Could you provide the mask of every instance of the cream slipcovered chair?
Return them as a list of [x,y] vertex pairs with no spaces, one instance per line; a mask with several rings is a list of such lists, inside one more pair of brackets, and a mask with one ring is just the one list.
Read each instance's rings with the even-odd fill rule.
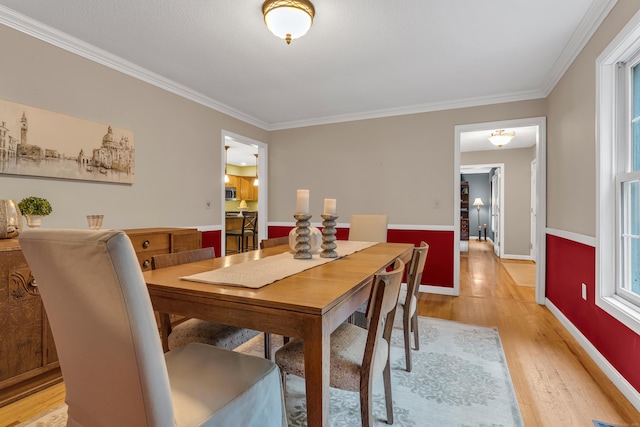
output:
[[349,240],[354,241],[387,242],[388,215],[366,214],[353,214],[350,219]]
[[[342,323],[331,335],[330,362],[330,386],[337,388],[360,393],[360,405],[363,427],[373,426],[372,407],[372,389],[374,381],[383,374],[387,417],[387,424],[393,424],[393,418],[389,356],[390,348],[390,340],[404,268],[404,263],[397,258],[391,272],[381,272],[375,275],[368,307],[369,329],[364,329],[346,322]],[[283,384],[285,384],[285,372],[304,377],[304,342],[299,339],[294,339],[276,351],[275,359],[283,374]]]
[[[387,242],[388,216],[383,214],[353,214],[350,218],[349,241]],[[357,325],[366,328],[366,319],[364,315],[367,306],[365,303],[355,311],[349,318],[349,322]]]
[[132,245],[127,235],[120,231],[33,229],[20,234],[20,245],[37,282],[53,333],[65,384],[68,409],[68,426],[168,427],[189,426],[287,426],[279,369],[270,361],[203,344],[190,344],[163,354],[148,291]]
[[[188,319],[172,328],[169,314],[161,313],[161,330],[162,342],[164,351],[172,350],[192,342],[198,342],[232,350],[261,333],[257,331],[194,318]],[[157,269],[214,258],[215,253],[212,247],[152,256],[152,268]],[[269,335],[265,333],[265,343],[264,350],[265,358],[271,359],[271,348]]]
[[414,333],[415,348],[419,351],[419,340],[417,315],[417,300],[419,287],[429,248],[428,244],[422,241],[419,247],[414,248],[411,261],[407,265],[407,288],[400,291],[398,306],[399,309],[395,318],[397,323],[401,322],[404,335],[404,339],[406,366],[406,371],[411,372],[412,368],[411,352],[410,333]]

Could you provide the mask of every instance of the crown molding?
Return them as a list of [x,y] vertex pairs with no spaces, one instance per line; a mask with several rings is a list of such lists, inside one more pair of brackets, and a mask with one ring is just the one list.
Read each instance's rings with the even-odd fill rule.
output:
[[16,30],[90,60],[217,111],[267,131],[282,130],[303,127],[415,114],[478,106],[538,99],[547,97],[605,18],[618,1],[608,0],[600,2],[593,2],[587,14],[543,82],[542,89],[487,97],[470,98],[438,103],[431,103],[412,106],[333,116],[313,119],[269,124],[191,89],[101,49],[12,10],[0,4],[0,23]]
[[0,4],[0,23],[30,36],[110,68],[187,99],[253,125],[267,131],[268,125],[266,123],[182,85],[119,57],[26,16],[18,13]]
[[332,116],[316,119],[286,122],[270,125],[267,130],[281,130],[311,126],[380,118],[447,110],[462,108],[521,101],[544,98],[545,94],[538,90],[527,91],[509,94],[503,94],[494,96],[470,98],[436,103],[431,103],[392,109],[378,110],[367,112]]
[[577,57],[590,39],[616,4],[618,0],[608,0],[604,1],[593,1],[589,9],[576,30],[549,72],[542,84],[541,88],[546,97],[548,96]]

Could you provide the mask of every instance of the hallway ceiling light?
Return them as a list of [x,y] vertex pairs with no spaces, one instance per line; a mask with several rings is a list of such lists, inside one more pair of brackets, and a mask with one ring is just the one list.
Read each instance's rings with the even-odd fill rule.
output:
[[287,44],[291,44],[291,40],[304,36],[311,27],[315,13],[314,5],[309,0],[266,0],[263,4],[262,9],[265,23],[270,31],[276,36],[285,40]]
[[509,143],[515,136],[515,132],[510,133],[506,134],[504,133],[505,131],[501,129],[491,133],[488,139],[491,143],[501,148],[503,146]]

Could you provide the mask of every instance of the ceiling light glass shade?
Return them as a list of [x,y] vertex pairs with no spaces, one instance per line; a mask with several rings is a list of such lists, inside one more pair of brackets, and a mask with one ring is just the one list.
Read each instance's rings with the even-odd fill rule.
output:
[[290,44],[291,40],[299,38],[305,35],[310,28],[312,24],[315,11],[313,4],[307,0],[268,0],[263,3],[262,8],[265,22],[269,30],[278,37],[286,40],[287,44]]
[[487,138],[491,143],[499,147],[501,147],[509,143],[515,136],[515,132],[507,134],[504,133],[504,130],[497,130],[491,133],[490,137]]

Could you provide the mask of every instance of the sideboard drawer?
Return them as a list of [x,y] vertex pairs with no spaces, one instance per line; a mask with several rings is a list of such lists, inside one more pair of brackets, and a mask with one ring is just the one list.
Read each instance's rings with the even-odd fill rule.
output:
[[134,249],[138,253],[144,252],[165,251],[162,253],[168,253],[170,246],[170,233],[159,233],[157,234],[148,234],[132,235],[130,236]]

